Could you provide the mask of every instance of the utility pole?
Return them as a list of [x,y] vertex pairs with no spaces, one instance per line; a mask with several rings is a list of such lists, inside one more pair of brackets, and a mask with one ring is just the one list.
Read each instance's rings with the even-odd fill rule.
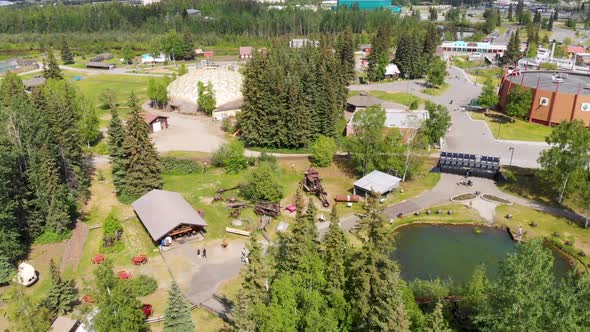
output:
[[511,154],[509,166],[512,166],[513,157],[515,148],[514,147],[510,147],[509,149],[511,152]]

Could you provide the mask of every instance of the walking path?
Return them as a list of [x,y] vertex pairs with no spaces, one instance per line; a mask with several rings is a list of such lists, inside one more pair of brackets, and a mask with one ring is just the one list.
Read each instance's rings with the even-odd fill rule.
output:
[[82,254],[85,243],[88,236],[89,230],[87,224],[83,222],[77,221],[76,225],[71,237],[67,242],[65,246],[64,255],[61,262],[60,267],[60,272],[64,272],[67,268],[71,268],[75,271],[81,259]]
[[[457,175],[442,173],[441,178],[437,185],[431,190],[425,192],[415,197],[393,205],[384,209],[384,214],[390,218],[396,218],[398,214],[408,215],[420,210],[429,208],[446,203],[450,203],[450,199],[455,196],[466,193],[473,193],[477,191],[481,193],[493,195],[523,206],[547,213],[577,221],[583,221],[584,217],[570,211],[555,207],[548,206],[534,201],[508,194],[499,190],[493,180],[478,178],[471,178],[473,185],[469,186],[458,185],[459,181],[464,177]],[[474,202],[474,208],[478,209],[485,220],[489,223],[493,223],[495,204],[487,201],[479,202],[479,199]],[[358,215],[351,215],[340,219],[340,224],[341,228],[347,231],[352,230],[356,225],[359,219]],[[322,236],[327,230],[329,223],[317,223],[318,227]]]

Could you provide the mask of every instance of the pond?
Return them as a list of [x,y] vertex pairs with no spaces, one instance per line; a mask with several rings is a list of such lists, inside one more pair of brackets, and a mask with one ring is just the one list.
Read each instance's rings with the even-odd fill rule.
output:
[[[456,284],[463,284],[468,281],[477,265],[484,263],[487,268],[488,278],[495,278],[499,261],[515,249],[516,244],[511,239],[505,230],[486,227],[418,224],[403,227],[398,230],[396,237],[396,247],[391,257],[399,263],[402,278],[407,281],[418,279],[430,280],[435,278],[450,279]],[[554,270],[556,276],[563,276],[569,268],[567,261],[554,252],[555,259]]]

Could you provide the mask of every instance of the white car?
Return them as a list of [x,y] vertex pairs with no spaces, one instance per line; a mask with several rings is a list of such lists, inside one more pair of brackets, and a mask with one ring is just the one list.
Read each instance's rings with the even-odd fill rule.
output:
[[27,263],[24,262],[19,264],[18,268],[18,272],[16,278],[19,283],[27,287],[30,286],[35,283],[38,279],[36,272],[33,266]]

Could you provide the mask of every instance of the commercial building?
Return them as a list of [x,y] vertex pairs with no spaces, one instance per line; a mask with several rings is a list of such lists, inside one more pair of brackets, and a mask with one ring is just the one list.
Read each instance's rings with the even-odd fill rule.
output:
[[586,126],[590,126],[590,75],[578,73],[557,73],[549,71],[515,71],[510,74],[504,75],[499,89],[499,104],[500,110],[505,111],[510,91],[516,87],[520,87],[530,90],[532,95],[532,101],[528,117],[530,122],[540,123],[550,126],[564,121],[581,120]]
[[397,6],[392,6],[391,1],[387,0],[337,0],[337,7],[347,7],[351,8],[353,7],[357,8],[361,10],[372,10],[385,9],[389,10],[394,13],[401,13],[401,7]]
[[462,54],[469,55],[475,53],[480,53],[484,55],[488,55],[492,54],[495,55],[502,56],[506,50],[506,45],[496,44],[492,44],[488,42],[474,42],[456,41],[451,42],[443,42],[441,46],[439,47],[439,51],[443,53]]

